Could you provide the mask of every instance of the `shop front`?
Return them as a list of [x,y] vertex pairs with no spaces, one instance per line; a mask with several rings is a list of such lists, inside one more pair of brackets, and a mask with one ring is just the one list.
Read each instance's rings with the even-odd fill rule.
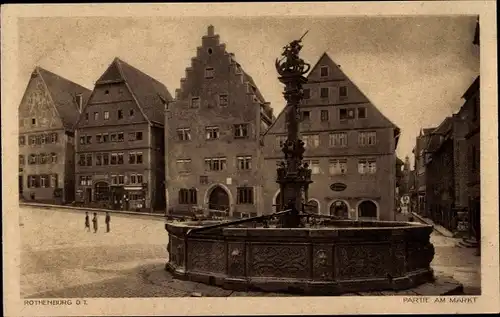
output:
[[138,185],[133,186],[124,186],[125,202],[126,202],[125,207],[128,210],[132,210],[139,211],[146,208],[146,190],[144,186]]

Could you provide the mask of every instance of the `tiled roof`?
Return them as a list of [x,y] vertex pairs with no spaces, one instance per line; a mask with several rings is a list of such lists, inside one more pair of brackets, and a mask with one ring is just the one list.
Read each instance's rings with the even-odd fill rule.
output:
[[80,114],[76,100],[76,95],[82,94],[84,106],[90,96],[91,92],[90,90],[71,81],[51,72],[40,67],[36,67],[35,71],[40,75],[48,90],[63,124],[66,129],[72,130],[78,119]]
[[[164,124],[165,117],[164,110],[164,101],[171,101],[172,97],[167,88],[160,82],[124,61],[118,58],[115,58],[110,68],[114,65],[116,65],[120,77],[128,84],[132,93],[136,99],[140,108],[146,117],[150,122],[154,122]],[[95,84],[99,84],[100,79]]]

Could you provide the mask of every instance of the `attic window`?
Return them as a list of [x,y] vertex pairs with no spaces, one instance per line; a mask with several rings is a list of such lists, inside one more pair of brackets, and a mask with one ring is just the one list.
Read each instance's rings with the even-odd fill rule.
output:
[[348,95],[347,88],[346,86],[342,86],[340,87],[339,88],[339,97],[342,99],[347,98],[347,93]]
[[241,66],[238,64],[236,64],[235,71],[236,74],[241,74],[242,72]]
[[132,109],[130,109],[129,114],[130,117],[133,117],[134,115],[134,110]]
[[32,120],[32,125],[35,126],[36,124],[36,118],[32,118],[31,122]]
[[213,52],[212,48],[208,48],[207,53],[208,51],[208,53],[210,56]]
[[366,118],[366,108],[362,107],[363,108],[359,108],[357,109],[358,113],[358,118],[362,119]]
[[322,66],[320,69],[320,76],[323,77],[327,77],[329,73],[329,68],[326,66]]
[[205,77],[206,79],[210,79],[214,78],[214,68],[210,67],[207,67],[205,70]]
[[341,108],[340,110],[339,108],[339,116],[340,120],[343,120],[354,119],[355,115],[354,113],[354,109]]

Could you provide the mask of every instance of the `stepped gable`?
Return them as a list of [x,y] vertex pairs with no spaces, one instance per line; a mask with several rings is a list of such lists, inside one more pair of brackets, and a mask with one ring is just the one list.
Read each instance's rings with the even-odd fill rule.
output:
[[171,101],[172,97],[167,88],[160,82],[124,61],[116,57],[108,68],[97,81],[96,85],[118,82],[125,82],[128,86],[136,100],[141,111],[150,123],[154,122],[163,125],[165,120],[164,113],[165,101]]
[[69,80],[40,67],[36,67],[35,70],[42,79],[53,101],[55,107],[65,129],[72,130],[78,120],[80,113],[79,106],[76,101],[76,96],[81,94],[83,99],[83,105],[85,105],[91,94],[90,90]]
[[259,103],[264,104],[266,101],[256,84],[254,80],[241,66],[235,59],[235,54],[227,51],[225,43],[220,43],[220,36],[215,33],[215,28],[210,24],[207,29],[207,34],[203,35],[202,40],[202,45],[197,47],[197,55],[191,58],[191,65],[185,69],[185,76],[180,81],[180,88],[176,90],[176,98],[181,99],[184,92],[185,85],[193,71],[193,69],[201,60],[202,51],[206,48],[205,41],[209,39],[215,42],[213,49],[220,49],[228,59],[230,67],[234,70],[239,70],[234,72],[234,76],[244,83],[248,84],[250,89],[248,92],[254,95]]

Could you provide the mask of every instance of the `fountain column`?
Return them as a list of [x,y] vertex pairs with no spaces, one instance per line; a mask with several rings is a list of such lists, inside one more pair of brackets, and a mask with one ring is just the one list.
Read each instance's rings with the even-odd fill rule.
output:
[[299,58],[299,53],[302,47],[301,41],[305,34],[301,39],[293,41],[285,47],[282,55],[282,59],[276,61],[275,65],[280,77],[278,78],[285,86],[283,95],[286,101],[285,113],[287,134],[287,139],[282,149],[284,154],[284,158],[277,170],[277,182],[280,187],[280,206],[284,209],[291,209],[291,212],[282,217],[282,227],[298,227],[300,224],[300,213],[303,209],[305,201],[308,196],[307,191],[310,183],[312,183],[311,176],[311,171],[307,164],[303,164],[303,155],[305,151],[304,143],[299,137],[299,126],[300,116],[299,107],[303,97],[303,92],[302,85],[308,81],[303,75],[310,70],[310,65]]

